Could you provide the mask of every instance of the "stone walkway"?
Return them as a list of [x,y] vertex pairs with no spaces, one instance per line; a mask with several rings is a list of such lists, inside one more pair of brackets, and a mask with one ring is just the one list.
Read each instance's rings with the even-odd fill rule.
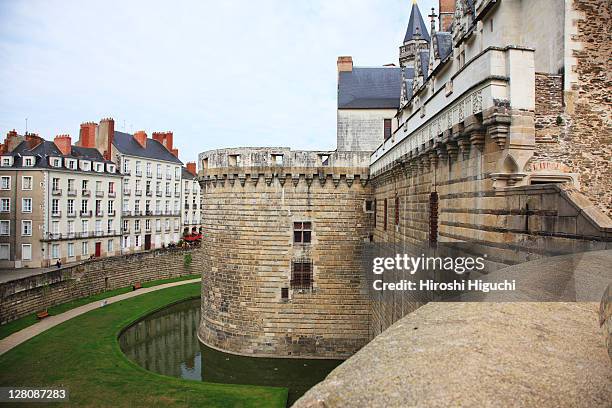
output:
[[201,278],[174,282],[141,289],[90,303],[70,310],[58,315],[48,317],[33,325],[19,331],[1,340],[0,341],[0,356],[18,345],[43,332],[61,323],[100,307],[105,300],[107,305],[113,303],[152,292],[172,287],[194,283],[201,281]]

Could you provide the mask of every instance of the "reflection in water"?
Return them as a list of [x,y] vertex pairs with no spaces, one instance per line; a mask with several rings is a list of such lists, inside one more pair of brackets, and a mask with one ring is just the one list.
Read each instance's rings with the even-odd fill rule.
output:
[[289,405],[322,379],[342,361],[337,360],[272,359],[238,356],[217,351],[200,344],[197,338],[197,332],[200,314],[200,299],[193,299],[170,306],[147,317],[125,330],[119,338],[120,347],[127,357],[148,370],[162,374],[187,379],[224,383],[289,387]]

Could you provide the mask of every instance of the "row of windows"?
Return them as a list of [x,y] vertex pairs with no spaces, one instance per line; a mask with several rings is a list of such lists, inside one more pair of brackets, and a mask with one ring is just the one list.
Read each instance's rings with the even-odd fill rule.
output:
[[[26,191],[32,190],[33,186],[33,176],[22,176],[21,181],[22,179],[21,186],[21,190]],[[0,176],[0,190],[11,190],[11,176]]]
[[[101,173],[105,171],[105,163],[93,162],[93,168],[92,166],[92,161],[57,157],[49,157],[48,162],[51,167],[57,168],[61,168],[64,163],[65,168],[71,170],[75,170],[90,171],[92,168],[97,172]],[[25,167],[34,167],[36,164],[36,156],[22,156],[22,165]],[[14,158],[11,156],[3,156],[0,165],[3,167],[11,167],[14,163]],[[107,162],[106,167],[106,171],[110,173],[115,173],[115,165]]]
[[[131,160],[127,158],[123,158],[122,174],[131,174]],[[139,160],[135,160],[135,173],[138,177],[142,175],[142,162]],[[152,163],[147,161],[145,165],[146,173],[147,177],[153,177]],[[181,177],[181,166],[174,166],[174,178],[178,181]],[[162,169],[162,164],[157,163],[156,166],[156,174],[159,179],[163,176]],[[167,178],[170,178],[172,175],[172,169],[170,165],[165,165],[166,169],[165,173]]]
[[[141,200],[134,200],[134,211],[139,212],[143,210],[148,213],[148,212],[152,211],[151,204],[151,200],[145,200],[144,207],[141,207]],[[124,199],[123,204],[123,211],[126,212],[130,211],[129,203],[129,199]],[[156,200],[155,205],[155,211],[161,211],[162,200]],[[168,212],[171,210],[171,201],[165,200],[165,211]],[[174,211],[178,212],[180,209],[180,205],[179,201],[174,201]]]
[[[142,227],[141,220],[136,219],[131,222],[128,220],[123,220],[123,231],[129,231],[132,224],[135,231],[139,231]],[[157,231],[160,231],[162,226],[162,219],[155,219],[155,226]],[[150,231],[151,229],[151,219],[146,219],[144,224],[145,230]],[[171,219],[164,219],[165,230],[169,230],[171,226]],[[174,228],[178,230],[180,223],[179,219],[174,219]]]
[[[60,178],[52,178],[52,183],[51,187],[53,191],[58,191],[62,190],[62,184]],[[68,192],[76,192],[76,179],[67,179],[67,188]],[[83,194],[88,193],[90,185],[89,180],[85,179],[81,181],[80,186]],[[95,192],[103,192],[103,181],[95,181]],[[115,181],[110,181],[107,185],[109,193],[115,193]]]
[[[21,203],[22,203],[21,208],[21,212],[24,213],[31,213],[32,211],[32,198],[22,198]],[[11,199],[9,198],[1,198],[0,201],[0,212],[10,212],[11,210],[11,203],[10,205]]]
[[[32,236],[32,220],[21,220],[21,236]],[[10,236],[10,220],[0,220],[0,236]]]
[[[21,244],[21,261],[28,261],[32,259],[32,244]],[[10,260],[10,244],[0,244],[0,260]]]
[[[394,199],[394,224],[399,227],[400,219],[400,201],[399,196],[396,195]],[[388,201],[386,197],[383,201],[383,229],[386,231],[388,222]],[[374,214],[374,227],[378,226],[377,225],[377,200],[374,200],[371,207]],[[366,204],[366,211],[368,207]]]

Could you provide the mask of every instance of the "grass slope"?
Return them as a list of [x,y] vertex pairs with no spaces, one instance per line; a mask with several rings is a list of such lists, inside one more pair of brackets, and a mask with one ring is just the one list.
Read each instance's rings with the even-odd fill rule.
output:
[[[90,303],[132,291],[132,286],[104,292],[83,298],[78,299],[48,308],[49,315],[57,315],[65,312],[71,309]],[[0,340],[16,332],[32,325],[38,322],[35,312],[32,314],[0,326]],[[200,278],[202,275],[189,275],[180,277],[152,281],[141,284],[145,288],[173,282]]]
[[117,337],[122,328],[141,317],[176,301],[200,296],[200,283],[169,288],[122,301],[92,311],[63,323],[41,334],[0,356],[0,386],[20,386],[65,387],[69,389],[71,406],[106,407],[267,407],[285,407],[288,391],[282,388],[217,384],[183,380],[156,374],[145,370],[130,361],[122,354],[117,341]]

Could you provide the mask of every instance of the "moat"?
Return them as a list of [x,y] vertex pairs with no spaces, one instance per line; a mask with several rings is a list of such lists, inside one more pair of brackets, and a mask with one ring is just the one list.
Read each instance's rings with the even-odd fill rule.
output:
[[197,332],[200,319],[200,298],[174,304],[147,316],[126,329],[119,337],[120,347],[127,357],[145,369],[161,374],[185,379],[217,383],[271,386],[285,387],[289,389],[288,406],[294,402],[310,388],[325,378],[327,374],[343,361],[337,360],[285,359],[244,357],[217,351],[200,343],[197,337]]

